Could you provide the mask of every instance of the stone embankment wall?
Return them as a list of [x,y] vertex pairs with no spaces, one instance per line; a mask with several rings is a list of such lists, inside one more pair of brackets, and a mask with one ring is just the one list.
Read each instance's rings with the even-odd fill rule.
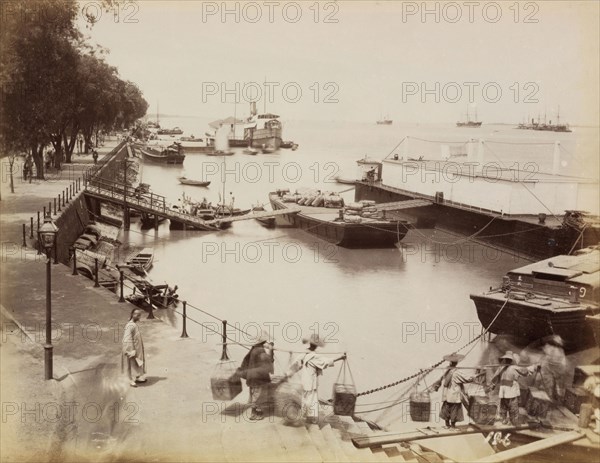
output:
[[[95,217],[89,212],[87,203],[85,197],[85,193],[82,191],[67,204],[62,213],[54,222],[59,229],[59,234],[57,242],[57,258],[61,263],[68,264],[70,256],[69,249],[78,237],[82,234],[86,227]],[[106,156],[107,160],[102,167],[100,167],[95,175],[100,178],[110,181],[114,181],[115,175],[115,171],[127,155],[127,144],[123,142],[118,145]]]

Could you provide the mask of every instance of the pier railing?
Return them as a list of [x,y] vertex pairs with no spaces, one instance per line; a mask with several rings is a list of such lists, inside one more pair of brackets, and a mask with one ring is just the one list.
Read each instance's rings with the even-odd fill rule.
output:
[[88,178],[84,179],[84,187],[86,191],[95,192],[109,197],[115,200],[132,203],[152,209],[155,209],[163,213],[167,211],[167,204],[164,196],[153,193],[142,193],[140,190],[123,183],[96,178],[92,177]]

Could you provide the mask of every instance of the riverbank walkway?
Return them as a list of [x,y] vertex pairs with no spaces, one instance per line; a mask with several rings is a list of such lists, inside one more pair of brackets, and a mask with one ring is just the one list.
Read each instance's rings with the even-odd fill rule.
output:
[[[1,439],[3,461],[173,461],[308,461],[312,462],[355,461],[399,461],[422,462],[443,460],[424,443],[405,445],[389,444],[357,450],[350,439],[374,435],[367,424],[333,414],[330,406],[323,407],[319,425],[286,426],[278,416],[267,416],[260,422],[249,421],[250,411],[247,407],[248,388],[230,402],[213,400],[209,381],[222,352],[214,337],[181,337],[179,309],[155,310],[156,319],[143,318],[139,325],[144,339],[148,370],[147,382],[133,389],[121,373],[121,343],[123,328],[134,306],[80,275],[73,275],[70,267],[52,263],[52,327],[54,351],[54,380],[44,381],[45,304],[46,260],[34,250],[30,238],[21,246],[21,227],[38,209],[79,178],[92,163],[78,157],[66,177],[43,182],[15,183],[15,194],[10,193],[3,181],[0,229],[2,237],[0,315],[2,339],[0,351],[2,370],[0,379],[2,408]],[[116,140],[99,150],[102,156],[118,144]],[[458,448],[465,437],[456,436]],[[479,433],[473,439],[484,440]]]
[[[52,264],[52,334],[54,350],[54,380],[44,381],[45,304],[46,258],[33,250],[33,241],[27,237],[25,248],[21,242],[21,225],[84,173],[94,163],[78,156],[63,177],[49,181],[15,182],[15,193],[10,193],[7,181],[2,184],[1,218],[2,254],[0,269],[2,280],[1,305],[2,341],[1,345],[2,461],[13,461],[288,461],[381,461],[382,457],[367,449],[357,450],[349,439],[371,432],[366,424],[333,415],[330,407],[325,406],[320,425],[285,426],[280,417],[268,416],[261,422],[248,421],[247,388],[231,402],[214,401],[210,389],[210,378],[220,357],[221,346],[199,338],[180,338],[179,315],[168,309],[155,311],[156,319],[141,319],[140,327],[145,343],[149,380],[135,389],[131,387],[121,373],[121,342],[123,328],[133,307],[129,302],[120,303],[116,295],[80,275],[73,275],[70,268],[62,264]],[[101,156],[118,144],[113,140],[99,150]]]

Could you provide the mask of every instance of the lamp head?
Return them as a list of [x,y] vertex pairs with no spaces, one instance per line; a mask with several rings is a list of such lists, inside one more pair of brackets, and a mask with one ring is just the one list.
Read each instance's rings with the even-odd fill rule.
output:
[[44,219],[44,222],[38,231],[38,239],[42,246],[46,250],[50,249],[54,246],[58,232],[58,228],[52,220],[50,216],[46,216]]

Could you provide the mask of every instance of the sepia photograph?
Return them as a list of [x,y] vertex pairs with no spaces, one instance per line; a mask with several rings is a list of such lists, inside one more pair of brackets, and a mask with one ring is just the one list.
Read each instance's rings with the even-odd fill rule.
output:
[[595,0],[400,1],[392,0],[203,1],[199,0],[0,0],[0,462],[230,462],[595,463],[600,456],[600,3]]

